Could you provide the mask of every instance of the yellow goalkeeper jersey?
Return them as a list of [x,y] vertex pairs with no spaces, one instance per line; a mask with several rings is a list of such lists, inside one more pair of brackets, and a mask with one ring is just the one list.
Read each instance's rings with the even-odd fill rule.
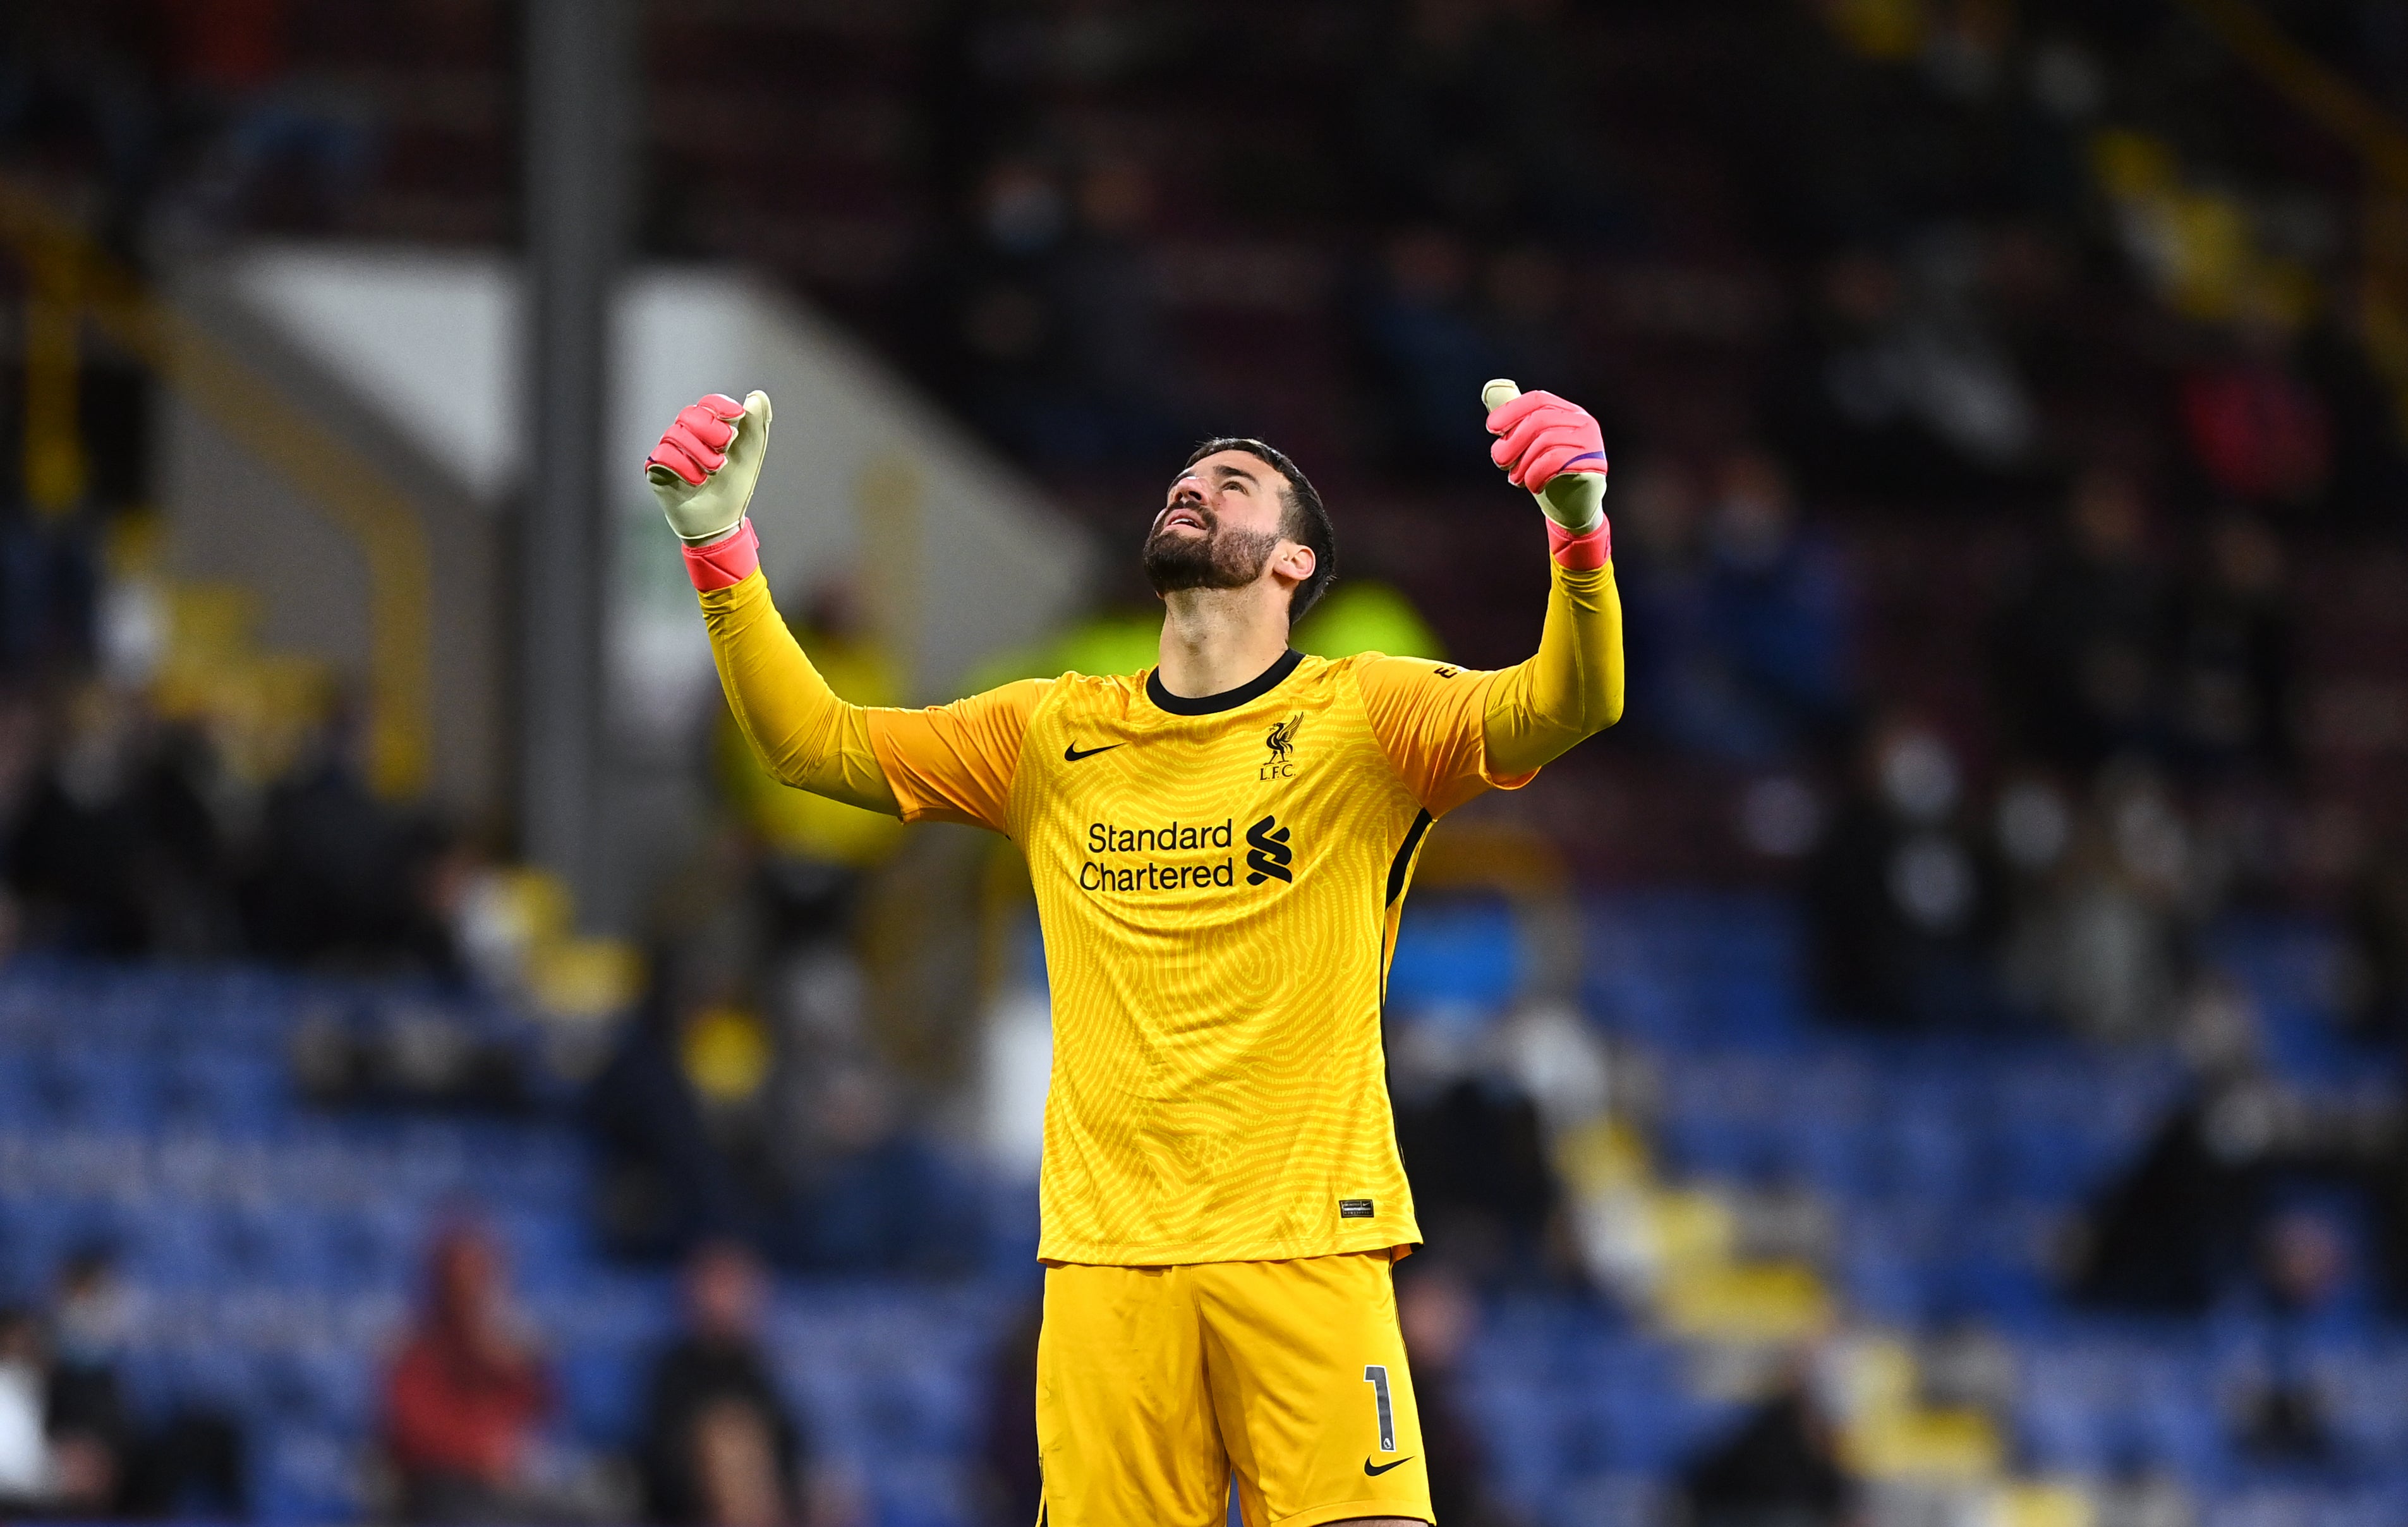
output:
[[784,626],[758,571],[700,597],[735,719],[781,780],[907,819],[974,822],[1009,834],[1026,854],[1040,915],[1053,998],[1054,1050],[1042,1155],[1040,1256],[1054,1262],[1132,1265],[1284,1259],[1394,1248],[1419,1240],[1385,1089],[1381,1012],[1399,909],[1430,822],[1488,787],[1512,788],[1621,710],[1620,615],[1611,570],[1555,567],[1540,651],[1525,664],[1493,673],[1369,653],[1331,661],[1289,652],[1252,682],[1213,697],[1180,698],[1146,674],[1020,681],[940,707],[895,710],[847,706],[833,696]]
[[1060,1262],[1147,1264],[1287,1258],[1394,1247],[1419,1239],[1391,1119],[1380,1020],[1386,970],[1414,858],[1434,816],[1489,784],[1521,784],[1484,774],[1482,721],[1488,675],[1419,660],[1362,656],[1331,662],[1290,652],[1249,685],[1213,697],[1182,699],[1146,675],[1022,682],[927,712],[872,711],[869,735],[905,818],[977,821],[1008,833],[1026,852],[1043,932],[1054,1011],[1054,1054],[1044,1135],[1040,1256]]

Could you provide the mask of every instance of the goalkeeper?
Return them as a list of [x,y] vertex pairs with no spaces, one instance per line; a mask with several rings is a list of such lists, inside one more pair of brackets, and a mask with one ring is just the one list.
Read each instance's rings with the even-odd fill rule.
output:
[[970,821],[1010,835],[1028,859],[1047,953],[1054,1036],[1040,1189],[1046,1288],[1039,1363],[1039,1432],[1047,1527],[1218,1527],[1233,1474],[1248,1527],[1431,1521],[1426,1463],[1390,1283],[1391,1263],[1420,1240],[1386,1097],[1381,1014],[1399,910],[1432,822],[1487,789],[1513,789],[1622,711],[1624,658],[1603,500],[1608,466],[1595,419],[1561,398],[1496,381],[1484,393],[1495,460],[1544,510],[1553,581],[1536,655],[1491,673],[1370,653],[1327,662],[1291,650],[1287,634],[1335,576],[1334,531],[1317,492],[1285,454],[1255,439],[1206,441],[1180,468],[1142,542],[1143,568],[1166,607],[1157,664],[1140,673],[1026,680],[927,710],[853,707],[835,697],[774,609],[745,510],[769,444],[770,400],[708,397],[681,412],[648,462],[648,476],[682,540],[730,707],[765,765],[785,783],[910,821]]

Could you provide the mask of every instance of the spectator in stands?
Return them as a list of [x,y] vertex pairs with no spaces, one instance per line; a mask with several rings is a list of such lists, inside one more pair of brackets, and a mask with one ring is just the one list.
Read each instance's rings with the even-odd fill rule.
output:
[[1954,752],[1934,731],[1901,714],[1874,727],[1862,751],[1856,784],[1821,838],[1800,888],[1819,1008],[1828,1017],[1890,1028],[1979,1024],[1996,1016],[1998,997],[1990,957],[2000,902],[1997,874],[1985,846],[1965,824],[1960,767]]
[[170,63],[185,113],[204,126],[207,137],[202,162],[191,188],[189,211],[209,231],[221,230],[264,213],[280,222],[327,223],[361,191],[372,164],[374,135],[354,93],[311,88],[295,78],[292,0],[180,0],[161,8],[168,34]]
[[2251,1455],[2263,1462],[2315,1464],[2330,1462],[2338,1449],[2314,1375],[2312,1339],[2338,1324],[2345,1335],[2353,1323],[2343,1307],[2353,1267],[2346,1235],[2328,1212],[2302,1204],[2271,1217],[2258,1236],[2258,1293],[2271,1319],[2266,1367],[2241,1400],[2241,1443]]
[[602,1241],[619,1254],[648,1258],[673,1258],[711,1238],[753,1235],[760,1227],[758,1197],[718,1135],[687,1065],[687,1032],[716,1006],[731,978],[700,951],[681,950],[654,957],[651,990],[582,1102],[586,1124],[595,1139],[597,1215]]
[[1059,265],[1060,305],[1080,392],[1092,415],[1096,464],[1156,469],[1163,456],[1183,450],[1198,432],[1183,423],[1197,412],[1176,346],[1156,261],[1145,240],[1154,214],[1155,182],[1145,163],[1124,153],[1100,155],[1080,167],[1072,181],[1072,226]]
[[1693,715],[1693,706],[1721,706],[1723,694],[1691,679],[1696,656],[1702,649],[1704,552],[1698,486],[1693,475],[1677,459],[1656,458],[1615,464],[1615,563],[1625,614],[1628,688],[1633,697],[1645,696],[1623,724],[1656,745],[1687,749],[1691,738],[1711,733],[1713,714]]
[[2200,911],[2212,898],[2191,824],[2156,771],[2136,761],[2101,770],[2087,801],[2070,819],[2066,842],[2021,906],[2011,955],[2018,989],[2050,1017],[2078,1035],[2109,1044],[2164,1036],[2177,1020],[2193,964],[2191,940]]
[[986,1377],[981,1447],[982,1511],[979,1519],[989,1527],[1023,1527],[1039,1518],[1042,1503],[1042,1479],[1036,1422],[1037,1362],[1042,1313],[1041,1300],[1032,1300],[1010,1324],[996,1348]]
[[1704,1452],[1684,1470],[1684,1482],[1696,1527],[1836,1527],[1854,1511],[1856,1485],[1840,1460],[1831,1425],[1822,1412],[1802,1368],[1793,1367],[1729,1437]]
[[[20,485],[0,476],[0,673],[20,680],[40,680],[74,671],[91,655],[93,641],[97,578],[89,520],[83,515],[50,516],[16,498]],[[76,502],[57,507],[74,509]]]
[[1850,703],[1851,592],[1834,549],[1804,528],[1785,471],[1774,458],[1753,449],[1730,452],[1718,466],[1717,496],[1707,520],[1706,633],[1721,670],[1778,750],[1830,738],[1844,722]]
[[1967,496],[1983,489],[1985,478],[2015,472],[2030,453],[2037,433],[2036,406],[2011,356],[1994,335],[1982,299],[1986,246],[1975,232],[1953,230],[1919,237],[1903,263],[1863,249],[1843,251],[1825,264],[1815,284],[1815,302],[1780,366],[1771,407],[1783,444],[1796,451],[1810,478],[1826,491],[1889,497]]
[[1479,1332],[1481,1310],[1472,1289],[1451,1266],[1424,1255],[1398,1264],[1395,1281],[1398,1322],[1410,1360],[1434,1511],[1440,1521],[1468,1527],[1497,1527],[1508,1518],[1487,1490],[1487,1460],[1461,1393],[1463,1363]]
[[1775,438],[1798,466],[1812,492],[1893,494],[1930,489],[1955,476],[1954,464],[1917,422],[1890,360],[1893,334],[1903,321],[1906,287],[1897,264],[1876,250],[1854,248],[1828,257],[1812,281],[1812,300],[1799,304],[1799,321],[1773,367],[1767,410]]
[[1760,451],[1742,449],[1718,462],[1710,502],[1701,504],[1697,481],[1675,461],[1641,462],[1617,502],[1617,563],[1629,634],[1630,689],[1647,702],[1633,707],[1633,726],[1680,752],[1739,763],[1771,764],[1830,742],[1844,728],[1854,703],[1851,658],[1854,595],[1835,549],[1800,525],[1798,506],[1780,464]]
[[[1565,396],[1602,401],[1610,390],[1596,379],[1571,306],[1572,272],[1565,258],[1548,244],[1529,240],[1503,250],[1486,261],[1480,284],[1481,314],[1502,375],[1521,380],[1526,388],[1542,388]],[[1627,439],[1630,433],[1610,418],[1604,420],[1603,436],[1611,443]]]
[[75,1477],[86,1509],[106,1513],[124,1503],[136,1437],[115,1365],[122,1334],[122,1298],[108,1251],[94,1247],[73,1253],[62,1266],[51,1321],[47,1413],[51,1445],[64,1475]]
[[2363,1039],[2391,1045],[2408,1037],[2408,813],[2392,804],[2393,824],[2364,834],[2365,848],[2351,873],[2344,918],[2347,945],[2342,994],[2350,1027]]
[[687,1331],[653,1358],[638,1446],[649,1521],[699,1527],[763,1527],[803,1520],[808,1450],[797,1419],[779,1390],[760,1337],[766,1277],[752,1252],[734,1242],[707,1244],[690,1259],[686,1269]]
[[1463,238],[1443,226],[1424,224],[1389,235],[1354,305],[1354,329],[1363,390],[1377,405],[1374,450],[1392,469],[1421,478],[1476,482],[1494,477],[1479,399],[1481,387],[1505,364],[1471,307],[1472,252]]
[[186,729],[163,726],[136,696],[94,682],[73,690],[62,706],[54,746],[10,830],[7,857],[8,882],[23,906],[27,942],[84,953],[120,956],[163,954],[194,958],[232,953],[237,934],[227,915],[231,849],[208,799],[216,778],[215,761],[201,737]]
[[115,1365],[121,1335],[117,1288],[105,1251],[79,1251],[65,1263],[48,1334],[32,1311],[0,1309],[0,1506],[11,1514],[91,1519],[122,1515],[151,1517],[191,1510],[243,1516],[242,1486],[223,1472],[239,1464],[231,1449],[204,1462],[218,1465],[214,1477],[187,1479],[166,1478],[164,1468],[197,1456],[188,1435],[182,1455],[172,1452],[180,1439],[173,1427],[154,1436],[141,1435],[121,1391]]
[[31,1310],[12,1306],[0,1308],[0,1512],[13,1518],[37,1516],[50,1507],[58,1472],[46,1432],[47,1365],[39,1323]]
[[420,1323],[399,1352],[385,1384],[385,1446],[401,1485],[403,1516],[411,1522],[442,1523],[528,1521],[556,1518],[560,1511],[530,1473],[535,1429],[553,1409],[552,1383],[546,1365],[526,1343],[509,1306],[500,1251],[480,1229],[459,1224],[440,1234],[429,1256],[427,1303]]
[[2289,335],[2270,314],[2256,314],[2237,324],[2225,352],[2203,359],[2186,372],[2179,385],[2179,407],[2183,427],[2197,470],[2218,498],[2263,507],[2295,509],[2319,499],[2330,476],[2333,456],[2332,425],[2328,407],[2288,361]]
[[2280,1097],[2264,1073],[2254,1011],[2229,991],[2224,999],[2195,1002],[2183,1028],[2184,1053],[2193,1068],[2194,1087],[2166,1116],[2133,1167],[2106,1190],[2092,1209],[2082,1241],[2073,1291],[2078,1299],[2096,1306],[2132,1311],[2196,1313],[2205,1310],[2245,1265],[2249,1239],[2258,1218]]
[[253,949],[273,959],[380,968],[449,969],[454,962],[447,930],[435,904],[444,842],[433,823],[379,800],[367,784],[362,753],[366,740],[364,716],[345,706],[325,719],[267,797],[258,863],[245,890],[246,919]]
[[961,1187],[902,1117],[895,1078],[869,1056],[859,1055],[834,1064],[810,1094],[812,1104],[791,1196],[777,1220],[783,1233],[771,1243],[781,1263],[806,1269],[855,1274],[959,1271],[971,1245],[961,1228],[975,1220],[975,1209],[964,1203]]
[[2235,511],[2219,518],[2205,535],[2198,567],[2181,593],[2174,634],[2170,721],[2174,742],[2186,764],[2200,774],[2282,778],[2295,763],[2292,721],[2295,701],[2293,618],[2280,542],[2261,521]]
[[1414,1188],[1416,1209],[1433,1241],[1443,1244],[1466,1271],[1483,1278],[1511,1277],[1542,1265],[1561,1201],[1537,1106],[1508,1076],[1480,1071],[1442,1082],[1425,1093],[1398,1097],[1396,1120],[1398,1144]]
[[1144,240],[1154,214],[1154,180],[1144,163],[1125,151],[1099,153],[1072,167],[1039,151],[1012,151],[990,163],[971,197],[965,228],[935,272],[934,315],[941,328],[928,336],[931,369],[1006,446],[1044,466],[1087,470],[1140,465],[1150,471],[1165,450],[1182,450],[1194,403],[1177,350],[1154,256]]
[[2010,738],[2028,755],[2082,778],[2118,751],[2153,749],[2158,742],[2158,702],[2169,625],[2166,581],[2148,547],[2145,508],[2138,485],[2128,473],[2097,465],[2078,478],[2068,499],[2064,539],[2000,621],[1994,639],[1997,692]]
[[[2362,832],[2359,858],[2349,878],[2344,911],[2344,946],[2339,992],[2345,1020],[2356,1037],[2397,1057],[2408,1033],[2408,807],[2386,802],[2382,824]],[[2376,1153],[2369,1177],[2386,1298],[2393,1313],[2408,1316],[2408,1069],[2403,1069],[2394,1088],[2393,1122],[2386,1147]]]
[[93,1246],[73,1253],[62,1265],[51,1316],[49,1420],[54,1451],[96,1490],[107,1480],[108,1504],[119,1513],[138,1518],[207,1516],[238,1520],[248,1515],[243,1435],[232,1419],[204,1405],[180,1405],[164,1416],[138,1415],[123,1391],[120,1370],[128,1334],[130,1294],[118,1275],[115,1257],[106,1247]]
[[124,698],[94,685],[73,695],[59,708],[54,738],[12,824],[7,858],[10,888],[21,906],[25,941],[81,952],[124,955],[142,951],[149,933],[137,898],[135,865],[144,835],[132,790],[134,721]]
[[1062,309],[1063,262],[1072,217],[1068,193],[1058,166],[1042,154],[1015,150],[990,163],[972,194],[961,235],[938,269],[929,309],[939,327],[928,336],[929,370],[953,391],[968,415],[1009,449],[1041,464],[1075,464],[1093,453],[1094,440],[1075,393],[1076,364],[1067,316]]
[[145,63],[116,7],[82,6],[22,6],[0,12],[0,57],[7,57],[7,84],[0,87],[0,136],[38,185],[65,200],[98,203],[92,207],[96,232],[116,250],[137,247],[146,200],[160,175],[168,122],[145,77]]
[[[657,963],[659,986],[587,1096],[587,1117],[603,1149],[601,1210],[607,1240],[626,1254],[675,1256],[708,1239],[732,1237],[758,1246],[781,1267],[856,1273],[952,1270],[969,1253],[959,1228],[972,1213],[937,1155],[907,1126],[896,1103],[894,1083],[858,1031],[859,982],[839,978],[814,992],[814,975],[840,975],[823,963],[794,982],[797,1008],[834,1007],[838,1015],[804,1013],[781,1038],[746,997],[749,978],[725,951],[693,946]],[[830,1036],[816,1067],[780,1067],[778,1051],[802,1044],[806,1026]]]
[[1526,0],[1514,6],[1469,5],[1455,0],[1413,0],[1363,49],[1354,79],[1360,148],[1353,158],[1373,204],[1483,235],[1539,234],[1570,235],[1606,232],[1616,221],[1604,174],[1607,150],[1583,118],[1583,79],[1563,45],[1560,0]]

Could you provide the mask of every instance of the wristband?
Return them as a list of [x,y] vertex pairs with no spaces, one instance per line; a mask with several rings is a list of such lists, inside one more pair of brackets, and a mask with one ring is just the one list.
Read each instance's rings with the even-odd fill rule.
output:
[[1594,529],[1576,535],[1550,519],[1546,522],[1552,558],[1566,570],[1589,571],[1606,566],[1611,557],[1610,522],[1601,518]]
[[686,545],[682,551],[691,581],[697,592],[706,592],[735,586],[759,569],[758,538],[747,516],[729,535],[704,546]]

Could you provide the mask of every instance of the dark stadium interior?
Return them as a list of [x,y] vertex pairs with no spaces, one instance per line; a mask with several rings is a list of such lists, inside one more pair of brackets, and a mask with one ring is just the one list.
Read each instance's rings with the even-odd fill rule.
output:
[[[1136,551],[1166,479],[1200,438],[1258,435],[1310,472],[1338,521],[1341,595],[1474,668],[1526,655],[1546,589],[1539,529],[1490,464],[1476,396],[1492,376],[1564,393],[1603,420],[1630,669],[1626,721],[1436,831],[1388,990],[1391,1090],[1429,1245],[1397,1273],[1447,1522],[1723,1527],[2264,1527],[2408,1522],[2408,26],[2386,0],[683,0],[641,5],[634,261],[752,272],[815,310],[1039,492],[1099,552],[1061,652],[1152,619]],[[373,778],[369,686],[341,665],[222,709],[143,621],[175,431],[157,355],[79,307],[247,247],[512,251],[523,235],[524,28],[505,0],[41,0],[0,12],[0,1514],[438,1520],[730,1520],[695,1456],[771,1459],[765,1520],[956,1527],[1033,1517],[1034,1179],[979,1142],[1013,1005],[1043,1004],[1042,959],[1012,860],[785,820],[712,704],[669,748],[712,787],[708,833],[608,938],[529,943],[547,917],[513,820]],[[813,592],[810,623],[873,694],[901,660],[862,632],[867,565]],[[173,594],[175,633],[224,607]]]

